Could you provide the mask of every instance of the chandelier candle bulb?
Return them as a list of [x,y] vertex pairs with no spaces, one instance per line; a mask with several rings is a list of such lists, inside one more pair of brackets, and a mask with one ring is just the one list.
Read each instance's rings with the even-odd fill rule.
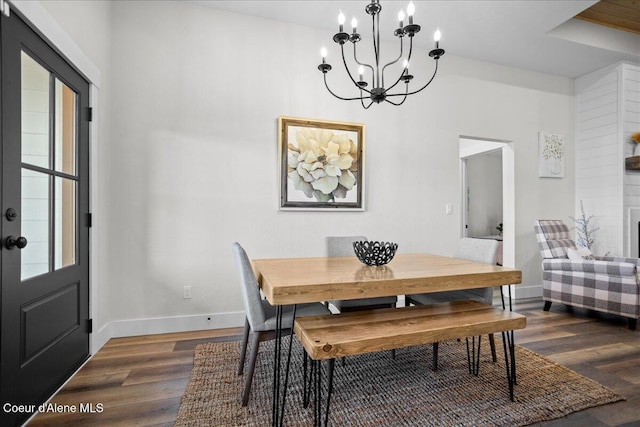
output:
[[403,28],[404,24],[403,26],[404,17],[405,17],[403,10],[400,10],[398,14],[399,26],[399,28]]
[[356,34],[357,32],[357,26],[358,22],[354,15],[351,21],[351,25],[353,30],[353,34]]
[[441,33],[439,29],[438,28],[434,34],[434,40],[436,44],[435,46],[437,50],[439,47],[439,42],[441,38]]
[[339,12],[338,18],[339,28],[339,32],[343,32],[344,29],[345,17],[341,10]]
[[323,47],[321,49],[322,64],[326,63],[327,49]]
[[407,14],[409,18],[409,25],[412,25],[413,23],[413,16],[415,11],[415,7],[412,1],[411,1],[408,6],[407,9]]

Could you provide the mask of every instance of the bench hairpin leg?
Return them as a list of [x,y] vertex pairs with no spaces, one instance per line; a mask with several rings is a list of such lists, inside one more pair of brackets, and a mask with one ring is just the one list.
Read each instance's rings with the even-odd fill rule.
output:
[[322,417],[322,368],[320,359],[315,361],[313,361],[315,365],[315,382],[316,380],[315,389],[315,393],[314,416],[314,427],[321,427]]
[[509,392],[510,400],[514,402],[515,367],[514,363],[515,361],[515,347],[513,343],[513,339],[509,340],[507,338],[509,334],[513,334],[513,331],[508,331],[506,332],[502,332],[503,344],[505,359],[506,372],[508,381]]
[[432,346],[433,350],[433,364],[432,369],[434,372],[437,371],[438,367],[438,356],[439,344],[438,342],[434,342]]
[[479,372],[480,358],[481,336],[478,336],[478,343],[477,350],[475,345],[476,339],[475,335],[472,338],[472,348],[470,352],[469,345],[469,337],[466,338],[467,356],[469,373],[478,376]]
[[329,409],[333,386],[333,377],[334,371],[335,359],[329,359],[328,364],[328,384],[326,408],[325,413],[324,426],[327,427],[328,423]]
[[510,338],[511,352],[511,362],[513,381],[513,385],[517,385],[516,363],[515,356],[515,342],[514,331],[512,330],[513,331],[508,331],[507,334]]
[[[307,408],[309,404],[308,383],[307,379],[308,371],[308,357],[306,352],[303,348],[303,408]],[[309,380],[309,384],[311,382],[310,378]]]

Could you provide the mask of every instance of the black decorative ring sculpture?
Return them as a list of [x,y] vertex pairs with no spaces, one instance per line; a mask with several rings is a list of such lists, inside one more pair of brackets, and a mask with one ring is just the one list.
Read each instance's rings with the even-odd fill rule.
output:
[[362,263],[372,266],[380,266],[389,263],[395,255],[398,245],[395,243],[389,242],[367,241],[355,241],[353,244],[355,254]]

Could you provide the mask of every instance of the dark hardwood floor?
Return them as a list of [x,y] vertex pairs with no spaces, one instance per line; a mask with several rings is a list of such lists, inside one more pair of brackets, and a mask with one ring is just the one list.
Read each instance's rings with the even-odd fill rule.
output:
[[[240,340],[242,328],[227,329],[133,337],[112,339],[78,372],[54,398],[52,402],[75,407],[83,403],[103,404],[103,412],[87,413],[48,413],[38,415],[28,426],[172,426],[179,408],[180,400],[189,378],[195,346],[203,342]],[[571,309],[559,304],[552,305],[550,312],[542,312],[542,299],[518,300],[513,309],[527,316],[527,329],[516,332],[516,343],[539,353],[609,387],[625,397],[625,401],[585,410],[554,421],[538,424],[544,426],[640,426],[640,331],[630,331],[624,319],[579,309]]]

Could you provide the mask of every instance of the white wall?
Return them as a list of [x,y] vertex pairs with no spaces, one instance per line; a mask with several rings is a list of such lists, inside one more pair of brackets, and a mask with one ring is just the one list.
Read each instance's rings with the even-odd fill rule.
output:
[[[240,323],[242,307],[237,276],[230,249],[231,242],[240,240],[252,258],[322,255],[325,235],[357,234],[399,242],[400,252],[433,252],[450,255],[460,235],[460,198],[458,139],[460,135],[514,141],[516,169],[516,267],[523,270],[523,281],[529,285],[541,283],[540,258],[531,224],[536,218],[565,218],[573,213],[573,100],[571,80],[460,58],[448,51],[441,61],[439,75],[430,87],[398,107],[379,105],[365,111],[357,104],[334,100],[325,90],[317,67],[319,46],[330,45],[331,34],[326,31],[222,12],[187,3],[120,1],[111,11],[110,62],[95,61],[108,70],[110,116],[106,117],[108,141],[101,147],[104,161],[99,195],[107,228],[99,273],[115,335]],[[282,212],[278,210],[277,117],[281,115],[365,123],[366,127],[366,212]],[[537,135],[540,130],[566,135],[566,179],[541,181],[537,175]],[[426,53],[412,62],[412,70],[431,69],[433,64]],[[61,18],[62,25],[79,40],[80,23]],[[331,82],[342,76],[335,50],[329,52],[335,66]],[[193,286],[193,299],[182,299],[184,285]],[[454,204],[454,216],[445,215],[444,204]],[[54,1],[46,6],[58,17],[58,4]],[[202,319],[214,313],[211,323]]]

